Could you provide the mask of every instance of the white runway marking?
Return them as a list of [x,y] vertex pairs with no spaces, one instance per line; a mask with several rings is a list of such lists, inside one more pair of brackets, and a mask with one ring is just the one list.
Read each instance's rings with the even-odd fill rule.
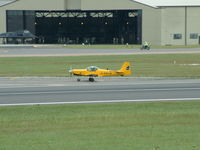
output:
[[0,104],[0,107],[5,106],[23,106],[40,105],[53,105],[70,104],[87,104],[104,103],[116,103],[133,102],[153,102],[170,101],[191,101],[189,100],[195,101],[200,100],[200,98],[173,98],[171,99],[144,99],[128,100],[111,100],[95,101],[82,101],[66,102],[52,102],[36,103],[24,103],[8,104]]

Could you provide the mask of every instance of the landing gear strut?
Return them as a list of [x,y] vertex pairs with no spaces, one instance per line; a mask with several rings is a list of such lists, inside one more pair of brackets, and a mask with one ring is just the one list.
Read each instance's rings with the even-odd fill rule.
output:
[[[95,81],[94,78],[90,77],[89,80],[89,82],[94,82]],[[77,82],[80,82],[82,80],[79,78],[78,77]]]

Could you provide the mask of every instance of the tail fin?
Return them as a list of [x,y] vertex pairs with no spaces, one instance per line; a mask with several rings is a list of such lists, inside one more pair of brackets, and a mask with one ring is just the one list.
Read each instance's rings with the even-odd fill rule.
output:
[[131,75],[131,67],[130,62],[124,62],[124,63],[119,71],[121,73],[123,74],[121,75]]

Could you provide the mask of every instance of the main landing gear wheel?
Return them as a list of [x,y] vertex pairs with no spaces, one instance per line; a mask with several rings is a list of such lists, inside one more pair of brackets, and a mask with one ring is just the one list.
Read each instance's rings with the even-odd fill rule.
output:
[[94,82],[94,78],[89,78],[90,83],[91,82]]
[[77,81],[78,82],[80,82],[82,80],[78,78]]

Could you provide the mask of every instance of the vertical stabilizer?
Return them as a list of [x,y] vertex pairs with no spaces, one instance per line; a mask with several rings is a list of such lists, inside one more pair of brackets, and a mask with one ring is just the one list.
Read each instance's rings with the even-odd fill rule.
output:
[[124,63],[119,71],[120,73],[121,71],[122,75],[131,75],[131,69],[130,62],[124,62]]

